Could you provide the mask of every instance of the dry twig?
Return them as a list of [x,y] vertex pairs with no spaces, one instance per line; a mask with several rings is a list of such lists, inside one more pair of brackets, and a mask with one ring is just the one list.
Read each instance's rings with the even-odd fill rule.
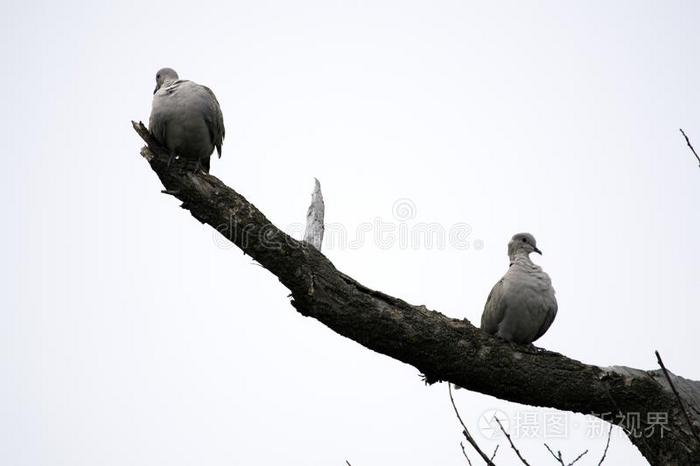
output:
[[570,463],[569,462],[568,466],[572,466],[578,461],[585,455],[588,453],[588,450],[586,450],[584,451]]
[[469,432],[460,415],[457,408],[453,398],[452,391],[450,382],[448,385],[448,389],[450,400],[456,415],[459,421],[463,428],[463,434],[467,440],[477,452],[484,460],[488,466],[495,466],[491,459],[482,451],[474,439]]
[[695,150],[692,145],[688,137],[684,131],[682,130],[684,129],[680,129],[680,131],[684,137],[688,146],[697,159],[699,164],[700,164],[700,157]]
[[490,459],[493,461],[496,455],[500,445],[498,444],[497,444],[494,450]]
[[524,465],[529,466],[530,466],[528,462],[522,457],[519,451],[515,446],[511,439],[510,435],[506,432],[501,423],[499,419],[495,416],[494,417],[501,431],[503,432],[511,446],[511,447],[515,452],[518,457]]
[[463,454],[466,459],[469,466],[472,466],[472,464],[466,452],[463,442],[460,442],[460,446]]
[[561,451],[558,451],[556,455],[551,448],[545,443],[544,444],[544,445],[550,453],[562,466],[566,466],[562,458],[562,456]]
[[610,427],[608,433],[606,445],[602,456],[597,466],[601,466],[606,457],[610,442],[611,434],[613,426],[613,424],[610,424]]

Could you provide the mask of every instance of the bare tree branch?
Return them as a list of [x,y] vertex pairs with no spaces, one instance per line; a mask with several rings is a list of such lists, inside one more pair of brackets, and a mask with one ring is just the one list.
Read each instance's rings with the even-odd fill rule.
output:
[[[507,343],[486,334],[466,320],[453,319],[423,306],[417,306],[365,286],[339,271],[319,250],[305,242],[295,240],[280,230],[244,197],[212,175],[188,172],[184,168],[167,164],[168,154],[150,134],[143,124],[133,123],[134,128],[148,145],[141,151],[167,191],[178,199],[196,220],[211,226],[277,277],[291,292],[291,304],[299,313],[316,319],[334,331],[370,349],[416,367],[428,383],[448,381],[467,389],[513,402],[593,415],[605,419],[611,412],[625,415],[620,423],[632,441],[652,465],[691,464],[700,456],[700,443],[687,428],[687,422],[662,371],[648,371],[618,366],[606,367],[588,365],[554,352]],[[700,383],[668,374],[692,413],[692,418],[700,422]],[[649,413],[665,413],[669,416],[666,430],[658,429],[649,419]],[[637,428],[645,432],[644,436],[631,435]]]
[[588,449],[584,451],[580,454],[571,462],[566,465],[562,454],[560,450],[558,450],[556,455],[546,442],[544,445],[549,452],[554,458],[561,466],[573,466],[577,462],[585,455],[588,453]]
[[546,444],[548,443],[544,443],[544,445],[552,456],[554,457],[561,466],[566,466],[562,458],[562,456],[561,451],[558,451],[556,455],[551,448]]
[[700,158],[691,143],[688,137],[684,131],[682,130],[684,129],[680,129],[680,131],[684,137],[687,144],[690,149],[695,156],[698,161],[699,165],[700,163]]
[[467,440],[482,458],[488,466],[495,466],[491,459],[481,450],[477,443],[471,435],[468,429],[464,423],[455,404],[450,383],[448,383],[448,391],[451,403],[455,413],[463,429],[463,434]]
[[463,442],[460,442],[460,445],[463,455],[466,459],[469,466],[472,466],[472,464],[466,452]]
[[512,449],[513,449],[517,456],[520,460],[525,466],[530,466],[529,464],[523,457],[512,441],[511,437],[508,432],[504,429],[502,424],[499,419],[495,416],[494,417],[494,418],[503,434],[505,435]]
[[572,466],[577,462],[585,455],[589,452],[588,451],[587,449],[580,454],[571,462],[567,465],[570,466]]
[[497,444],[490,458],[490,459],[493,463],[493,459],[494,460],[500,445],[501,444]]
[[608,429],[608,434],[605,448],[602,456],[598,464],[598,466],[602,465],[606,457],[610,443],[612,428],[613,430],[613,424],[610,424],[609,431]]

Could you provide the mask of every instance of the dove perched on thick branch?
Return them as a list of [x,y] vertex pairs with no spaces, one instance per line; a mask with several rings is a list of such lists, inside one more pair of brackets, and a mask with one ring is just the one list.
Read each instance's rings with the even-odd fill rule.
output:
[[225,134],[222,111],[214,94],[209,88],[187,80],[180,80],[177,73],[172,68],[163,68],[156,74],[156,84],[149,124],[149,129],[153,136],[171,152],[171,156],[181,158],[195,164],[195,168],[209,172],[210,158],[214,147],[221,157],[221,148]]
[[485,331],[509,341],[521,344],[530,344],[542,336],[552,324],[557,312],[557,302],[550,278],[542,269],[530,260],[529,254],[533,252],[543,254],[537,247],[535,238],[530,233],[518,233],[512,237],[508,245],[508,253],[510,260],[510,267],[504,276],[494,286],[487,299],[481,321],[481,328]]

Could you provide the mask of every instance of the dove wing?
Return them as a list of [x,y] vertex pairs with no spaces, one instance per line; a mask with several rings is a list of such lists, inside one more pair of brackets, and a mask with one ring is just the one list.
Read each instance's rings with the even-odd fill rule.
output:
[[499,324],[500,324],[504,317],[505,311],[505,304],[502,298],[503,296],[503,286],[504,278],[501,278],[493,287],[487,299],[481,319],[481,329],[492,335],[497,333]]

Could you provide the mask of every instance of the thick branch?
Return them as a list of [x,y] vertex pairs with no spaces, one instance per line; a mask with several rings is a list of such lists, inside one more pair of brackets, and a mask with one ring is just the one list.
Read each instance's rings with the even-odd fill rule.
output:
[[[482,332],[468,321],[453,319],[422,306],[416,306],[364,286],[341,272],[317,249],[307,243],[295,240],[274,226],[253,204],[215,177],[204,173],[195,174],[167,164],[167,154],[150,135],[143,125],[134,123],[134,127],[150,147],[141,150],[168,192],[178,198],[196,219],[213,227],[275,275],[291,291],[293,306],[303,315],[315,318],[336,332],[369,348],[415,367],[424,375],[427,382],[449,381],[464,388],[514,402],[594,415],[621,425],[630,438],[652,465],[700,464],[700,446],[689,429],[682,411],[662,373],[619,367],[605,368],[584,364],[557,353],[508,344]],[[672,376],[694,423],[700,425],[700,383]],[[654,413],[668,416],[665,424]]]

